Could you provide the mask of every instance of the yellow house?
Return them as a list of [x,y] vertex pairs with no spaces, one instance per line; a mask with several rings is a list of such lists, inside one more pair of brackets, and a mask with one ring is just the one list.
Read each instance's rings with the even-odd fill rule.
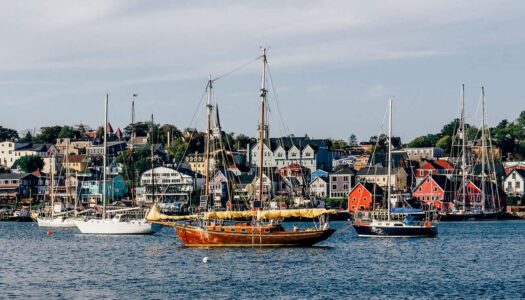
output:
[[83,172],[86,170],[88,161],[86,157],[83,155],[76,155],[70,154],[72,155],[67,155],[62,157],[61,163],[63,168],[65,169],[69,169],[70,171]]

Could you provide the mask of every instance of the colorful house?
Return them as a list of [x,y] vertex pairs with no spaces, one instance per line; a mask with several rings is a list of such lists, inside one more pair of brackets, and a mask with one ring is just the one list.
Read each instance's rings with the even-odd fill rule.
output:
[[378,185],[374,183],[364,182],[359,182],[350,192],[348,196],[348,211],[352,213],[357,211],[370,210],[372,207],[372,203],[378,205],[381,203],[384,196],[384,190]]
[[416,177],[419,181],[428,175],[440,175],[453,174],[455,168],[446,160],[436,159],[438,160],[433,160],[427,161],[421,164],[419,168],[416,169]]
[[416,186],[412,192],[413,197],[419,201],[423,203],[430,204],[437,208],[442,209],[448,203],[452,202],[454,198],[455,192],[454,186],[451,180],[447,176],[443,175],[428,175],[420,181]]

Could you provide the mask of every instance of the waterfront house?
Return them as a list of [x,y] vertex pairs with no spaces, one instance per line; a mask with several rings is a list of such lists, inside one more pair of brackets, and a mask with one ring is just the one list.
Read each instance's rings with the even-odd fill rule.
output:
[[346,198],[351,189],[353,185],[353,178],[355,177],[355,173],[353,169],[347,166],[344,166],[337,169],[329,175],[329,198]]
[[[70,176],[71,186],[77,190],[79,200],[83,203],[91,202],[94,203],[102,203],[103,185],[103,173],[100,171],[93,168],[89,168],[82,172]],[[110,173],[107,175],[106,188],[106,195],[109,203],[123,198],[128,191],[128,187],[125,182],[123,176],[115,173]]]
[[0,174],[0,207],[12,207],[17,205],[22,202],[31,203],[38,193],[38,187],[41,183],[40,178],[31,173],[24,174]]
[[318,177],[327,177],[329,176],[329,172],[321,169],[318,169],[316,170],[310,174],[310,180],[313,181]]
[[428,175],[445,175],[454,173],[454,167],[447,160],[441,159],[437,159],[435,160],[431,160],[423,162],[416,170],[416,177],[418,180],[418,182]]
[[[263,150],[264,154],[263,161],[263,166],[279,168],[293,164],[297,164],[307,168],[312,172],[318,169],[330,171],[332,168],[332,154],[328,148],[328,140],[293,137],[284,137],[280,138],[271,138],[268,142],[263,145]],[[250,167],[255,168],[258,166],[259,162],[258,158],[260,154],[259,142],[254,147],[248,150]]]
[[456,191],[456,186],[447,176],[443,175],[427,175],[415,187],[412,192],[413,197],[422,203],[429,204],[437,208],[441,209],[447,207],[449,202],[453,202]]
[[348,211],[352,213],[357,211],[370,210],[372,207],[372,203],[375,203],[375,206],[379,206],[382,202],[384,197],[384,190],[380,186],[375,183],[365,182],[359,182],[350,192],[348,196]]
[[512,197],[523,198],[525,195],[525,169],[514,168],[504,180],[503,185],[504,191],[508,196]]
[[[383,188],[386,187],[388,182],[388,169],[379,164],[363,168],[358,171],[357,176],[357,181],[362,181],[367,182],[379,184],[378,185]],[[390,179],[391,185],[394,190],[403,191],[407,191],[407,183],[408,175],[406,171],[402,168],[393,168],[391,171],[391,177]]]
[[146,171],[141,175],[140,184],[145,189],[137,189],[142,192],[137,192],[137,202],[145,204],[150,204],[154,201],[173,203],[177,202],[181,205],[188,205],[191,198],[191,195],[195,190],[203,188],[205,181],[202,175],[200,175],[190,170],[182,168],[177,169],[168,167],[158,167]]
[[203,175],[206,173],[206,165],[205,158],[204,154],[196,152],[191,154],[190,154],[185,157],[185,161],[189,166],[192,171],[197,173]]
[[329,180],[327,176],[317,176],[310,184],[310,195],[313,197],[319,198],[323,199],[328,197],[329,184]]

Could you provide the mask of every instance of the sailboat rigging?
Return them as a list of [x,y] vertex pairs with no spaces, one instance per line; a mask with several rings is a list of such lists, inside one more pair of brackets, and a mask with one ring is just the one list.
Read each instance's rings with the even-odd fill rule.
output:
[[[167,216],[157,213],[155,205],[146,218],[152,222],[161,225],[174,227],[179,238],[185,246],[232,246],[237,247],[246,246],[251,247],[274,246],[310,246],[329,238],[336,230],[329,228],[328,215],[336,212],[332,210],[318,209],[288,210],[265,210],[264,199],[263,179],[265,134],[266,84],[266,76],[267,64],[266,49],[263,49],[262,59],[263,65],[260,93],[259,154],[259,160],[257,170],[258,177],[252,204],[252,210],[237,211],[214,211],[208,207],[209,189],[210,148],[212,97],[213,82],[210,77],[207,85],[208,101],[206,105],[207,113],[205,156],[205,168],[206,180],[205,193],[201,197],[201,207],[203,211],[197,215],[183,216]],[[288,230],[280,223],[283,219],[291,216],[307,218],[319,218],[319,227],[302,230],[298,229]],[[181,222],[181,218],[187,220],[187,222]],[[239,219],[243,221],[234,221]]]

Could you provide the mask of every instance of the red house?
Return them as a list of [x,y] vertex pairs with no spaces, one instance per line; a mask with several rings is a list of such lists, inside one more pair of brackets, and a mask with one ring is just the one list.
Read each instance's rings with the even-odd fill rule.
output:
[[412,192],[413,197],[424,203],[428,204],[432,204],[435,208],[441,209],[449,203],[454,200],[454,187],[451,181],[444,175],[427,175],[414,189]]
[[[465,186],[465,206],[475,207],[482,208],[482,198],[481,181],[474,182],[469,180]],[[485,208],[499,208],[501,205],[501,203],[497,203],[504,201],[498,195],[499,191],[494,183],[486,182],[485,187]],[[463,191],[460,186],[458,189],[458,200],[463,199],[462,195]]]
[[446,160],[441,160],[437,159],[439,160],[428,161],[424,162],[417,170],[416,168],[416,177],[419,179],[426,177],[428,175],[439,175],[452,174],[454,170],[454,167]]
[[376,184],[367,182],[363,183],[360,182],[351,190],[348,196],[348,211],[353,213],[359,210],[362,211],[371,209],[372,200],[378,206],[382,201],[384,192],[383,189]]

